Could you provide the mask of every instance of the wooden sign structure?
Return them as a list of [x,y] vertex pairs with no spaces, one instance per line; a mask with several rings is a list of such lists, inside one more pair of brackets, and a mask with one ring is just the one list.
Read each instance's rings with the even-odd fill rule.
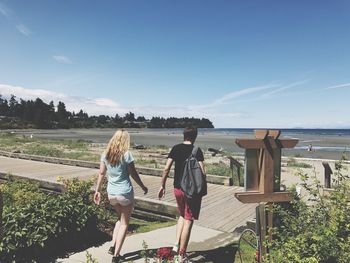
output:
[[245,178],[244,180],[245,192],[235,193],[235,197],[243,203],[276,202],[283,202],[291,200],[291,195],[286,192],[280,192],[281,157],[281,148],[293,148],[299,141],[295,139],[279,139],[281,132],[280,130],[255,130],[255,139],[236,139],[236,144],[240,147],[246,149],[245,154]]
[[[259,263],[266,254],[268,249],[264,244],[267,229],[269,236],[269,241],[272,242],[272,229],[273,221],[272,210],[274,202],[283,202],[290,201],[292,196],[289,192],[280,192],[281,164],[281,148],[293,148],[298,142],[298,140],[292,139],[279,139],[281,132],[280,130],[255,130],[255,139],[237,139],[236,144],[240,147],[245,149],[245,171],[244,182],[245,192],[235,193],[236,198],[243,203],[260,203],[256,210],[256,232],[259,239]],[[266,211],[267,213],[267,227],[266,224]],[[268,207],[267,212],[265,207]]]

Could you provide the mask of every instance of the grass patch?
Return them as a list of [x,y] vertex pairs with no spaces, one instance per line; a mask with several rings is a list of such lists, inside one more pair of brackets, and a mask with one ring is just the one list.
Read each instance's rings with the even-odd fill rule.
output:
[[35,138],[31,138],[27,136],[7,133],[0,133],[0,149],[11,152],[14,151],[18,151],[25,154],[34,155],[54,157],[61,158],[74,159],[88,161],[99,161],[99,154],[96,153],[91,143],[81,139],[77,140],[52,140]]
[[167,221],[163,222],[157,221],[146,221],[132,218],[130,221],[129,227],[129,231],[130,231],[133,233],[143,233],[166,227],[172,226],[176,224],[176,221]]
[[231,177],[232,175],[232,171],[229,166],[226,165],[222,163],[217,163],[219,164],[205,164],[205,169],[207,174],[211,174],[221,176]]
[[[132,234],[143,233],[155,230],[161,228],[172,226],[176,224],[178,222],[175,220],[164,221],[150,220],[149,221],[131,217],[133,218],[130,219],[128,230],[128,234]],[[101,228],[104,232],[109,234],[111,237],[112,235],[115,224],[118,220],[118,217],[115,211],[107,209],[106,209],[104,213],[105,218],[103,224],[102,222]]]
[[22,150],[23,153],[31,155],[36,155],[54,157],[64,157],[64,153],[63,150],[55,148],[55,147],[48,146],[37,143],[29,145],[27,145],[29,146]]
[[154,168],[162,168],[162,165],[157,162],[157,160],[153,159],[144,158],[141,156],[135,160],[135,164],[140,166],[144,166]]
[[[250,245],[247,243],[243,242],[239,245],[241,246],[238,248],[238,244],[233,245],[237,248],[235,255],[234,260],[233,262],[238,263],[243,262],[241,263],[250,263],[255,262],[255,257],[256,249],[254,248]],[[242,261],[241,260],[242,258]]]
[[312,165],[306,163],[300,162],[299,162],[294,158],[289,158],[289,160],[287,162],[287,166],[289,167],[304,168],[312,168]]
[[233,172],[230,167],[227,165],[223,163],[216,163],[214,164],[205,164],[205,169],[207,174],[208,174],[227,177],[232,178],[233,184],[233,185],[242,186],[244,179],[243,180],[243,176],[244,172],[242,167],[241,169],[240,174],[240,179],[241,185],[239,182],[237,172],[234,168]]

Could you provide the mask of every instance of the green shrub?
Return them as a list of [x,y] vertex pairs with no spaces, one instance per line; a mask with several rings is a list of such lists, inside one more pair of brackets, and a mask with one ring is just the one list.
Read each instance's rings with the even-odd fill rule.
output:
[[205,167],[206,173],[209,174],[221,176],[231,177],[232,175],[232,171],[228,165],[222,163],[218,163],[216,164],[206,164]]
[[[18,199],[16,192],[12,197],[7,189],[14,189],[19,187],[24,182],[9,181],[1,188],[6,190],[6,200],[15,200],[14,203],[5,203],[3,215],[4,236],[0,246],[0,262],[9,262],[13,261],[20,262],[31,262],[40,261],[45,258],[46,259],[58,251],[60,247],[71,248],[92,239],[95,233],[99,232],[98,227],[98,215],[96,206],[92,204],[91,196],[92,181],[81,181],[75,179],[65,181],[66,191],[61,195],[45,195],[38,198],[28,199],[24,203]],[[37,185],[29,185],[32,183],[25,183],[26,189],[37,189]],[[28,192],[26,197],[30,197]]]
[[300,172],[299,173],[303,182],[303,186],[309,194],[311,199],[304,201],[296,196],[290,204],[279,204],[275,210],[278,220],[273,240],[270,262],[282,262],[309,263],[313,262],[328,263],[345,263],[350,262],[350,178],[343,173],[344,167],[341,160],[337,165],[337,169],[334,174],[335,178],[338,183],[332,193],[326,194],[323,193],[323,188],[314,175],[312,184],[308,184],[309,176]]
[[21,205],[26,203],[30,200],[34,200],[41,199],[45,198],[45,196],[39,189],[39,183],[30,182],[25,180],[14,180],[12,176],[8,174],[8,183],[0,185],[0,188],[2,192],[4,204],[10,204],[13,206]]

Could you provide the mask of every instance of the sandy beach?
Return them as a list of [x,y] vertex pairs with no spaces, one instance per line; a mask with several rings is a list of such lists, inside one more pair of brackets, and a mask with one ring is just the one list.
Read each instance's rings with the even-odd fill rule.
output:
[[[287,132],[282,134],[280,138],[294,138],[300,141],[294,149],[287,149],[283,150],[283,156],[295,156],[308,158],[327,159],[339,160],[343,151],[349,160],[350,156],[350,135],[344,135],[314,134],[308,134]],[[106,143],[117,129],[73,129],[43,130],[34,129],[36,130],[14,130],[13,132],[27,136],[32,135],[39,138],[56,139],[81,139],[97,143]],[[209,147],[229,152],[243,154],[243,150],[238,147],[235,143],[236,138],[253,138],[253,133],[250,131],[232,131],[229,133],[219,129],[200,129],[196,143],[206,151]],[[131,136],[131,143],[136,144],[141,144],[147,147],[152,146],[163,146],[170,147],[182,141],[182,129],[128,129]],[[313,151],[308,151],[309,144],[313,144]]]

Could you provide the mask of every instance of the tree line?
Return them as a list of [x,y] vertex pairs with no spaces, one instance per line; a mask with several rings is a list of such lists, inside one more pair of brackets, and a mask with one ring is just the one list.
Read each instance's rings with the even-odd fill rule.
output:
[[203,118],[186,117],[180,118],[172,117],[168,118],[158,117],[154,117],[147,119],[143,116],[136,116],[131,111],[122,116],[116,114],[114,117],[106,115],[90,116],[82,110],[76,112],[67,110],[64,102],[59,101],[56,107],[53,101],[47,104],[42,99],[38,98],[34,100],[17,100],[16,96],[11,95],[9,101],[0,94],[0,129],[21,128],[40,128],[44,129],[63,128],[151,128],[182,128],[188,125],[193,125],[199,128],[215,128],[209,119]]

